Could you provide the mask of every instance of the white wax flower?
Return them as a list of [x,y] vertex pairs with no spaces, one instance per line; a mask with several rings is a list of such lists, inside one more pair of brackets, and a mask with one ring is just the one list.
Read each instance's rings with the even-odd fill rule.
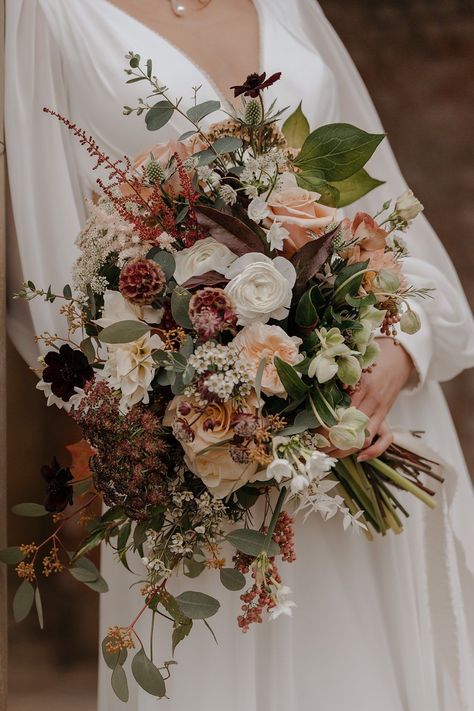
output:
[[296,279],[296,273],[292,264],[286,258],[278,257],[272,260],[261,253],[249,253],[235,260],[225,273],[230,280],[225,289],[236,305],[239,325],[246,325],[255,322],[266,323],[270,319],[283,320],[288,314],[292,296],[292,288]]
[[176,267],[173,277],[180,286],[194,276],[198,276],[210,271],[215,271],[223,274],[236,258],[236,255],[231,252],[229,248],[210,237],[198,241],[191,247],[182,250],[175,253],[175,259]]

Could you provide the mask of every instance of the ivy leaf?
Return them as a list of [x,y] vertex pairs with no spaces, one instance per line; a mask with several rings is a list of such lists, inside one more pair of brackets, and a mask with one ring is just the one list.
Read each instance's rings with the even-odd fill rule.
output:
[[148,110],[145,116],[145,122],[148,130],[153,131],[158,130],[167,124],[173,115],[174,109],[173,105],[168,100],[161,100]]
[[24,559],[24,555],[21,551],[19,547],[9,547],[4,549],[0,550],[0,562],[9,565],[16,565]]
[[33,586],[29,581],[24,580],[16,591],[13,602],[13,612],[15,621],[20,622],[26,618],[31,610],[34,601],[35,591]]
[[137,653],[132,660],[131,669],[134,677],[139,686],[152,696],[162,698],[166,692],[165,682],[160,672],[146,655],[142,647]]
[[200,122],[204,118],[208,115],[219,110],[221,106],[220,102],[215,100],[209,100],[196,105],[191,107],[187,110],[186,114],[191,121],[196,124]]
[[35,503],[22,503],[16,505],[12,507],[12,512],[17,515],[27,517],[39,517],[48,515],[48,511],[43,507],[45,506]]
[[335,123],[320,127],[308,135],[294,164],[304,172],[313,173],[320,172],[326,181],[342,181],[350,177],[362,169],[386,135],[382,134],[370,134],[352,125],[345,123]]
[[98,336],[99,340],[104,343],[115,344],[120,344],[133,342],[138,340],[150,331],[150,327],[146,324],[140,321],[132,320],[125,320],[110,325],[103,329]]
[[184,615],[193,620],[196,619],[205,619],[216,614],[220,606],[219,601],[212,597],[204,593],[192,591],[186,591],[177,596],[176,600],[180,608]]
[[[262,553],[265,547],[266,536],[261,531],[245,528],[240,529],[235,529],[226,536],[226,540],[238,550],[244,554],[256,557]],[[279,546],[272,540],[267,551],[270,556],[278,555],[279,551]]]
[[232,591],[236,591],[240,590],[244,587],[246,583],[246,579],[244,575],[239,571],[233,568],[224,568],[220,570],[220,579],[223,586]]
[[[371,177],[365,169],[361,169],[353,175],[342,181],[336,181],[331,183],[332,187],[336,188],[339,195],[337,202],[334,206],[341,208],[351,204],[381,185],[386,181],[381,181]],[[323,204],[329,204],[322,200]]]
[[282,126],[282,131],[290,147],[295,148],[301,148],[310,131],[309,123],[302,110],[302,103],[301,101],[296,109],[285,121]]

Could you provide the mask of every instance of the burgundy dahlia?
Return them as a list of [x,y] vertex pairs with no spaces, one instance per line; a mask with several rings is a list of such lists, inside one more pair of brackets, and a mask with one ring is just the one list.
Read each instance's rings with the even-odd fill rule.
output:
[[215,337],[224,330],[235,329],[237,320],[234,304],[226,293],[221,289],[214,287],[206,287],[197,291],[192,297],[189,304],[189,316],[195,330],[200,338],[206,340]]
[[128,300],[133,303],[141,305],[148,305],[153,303],[161,292],[166,283],[166,277],[161,267],[151,259],[139,258],[127,262],[121,270],[119,281],[119,289],[122,295]]
[[46,490],[47,494],[44,504],[45,509],[49,512],[54,513],[62,512],[67,506],[73,504],[73,488],[70,483],[73,479],[70,469],[66,467],[61,467],[56,458],[54,456],[51,465],[44,465],[41,469],[41,473],[46,483]]
[[258,97],[262,90],[270,86],[280,79],[281,75],[281,72],[274,73],[267,80],[265,72],[261,74],[255,73],[248,75],[244,83],[240,85],[231,86],[230,88],[234,90],[234,97],[237,97],[241,95],[248,96],[252,98]]
[[67,403],[75,393],[75,387],[83,388],[86,383],[94,378],[94,372],[85,355],[80,350],[71,348],[70,344],[63,344],[58,351],[49,351],[46,355],[44,359],[46,366],[42,374],[43,381],[51,384],[51,390],[54,395]]

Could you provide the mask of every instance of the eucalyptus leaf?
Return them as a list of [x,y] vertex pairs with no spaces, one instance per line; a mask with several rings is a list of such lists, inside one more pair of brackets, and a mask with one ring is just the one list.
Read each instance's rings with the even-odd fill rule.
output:
[[207,594],[195,591],[186,591],[177,596],[176,600],[180,608],[184,615],[193,620],[196,619],[205,619],[216,614],[220,606],[219,601]]
[[127,703],[129,699],[129,692],[127,679],[125,671],[121,665],[117,664],[114,668],[112,673],[111,682],[112,688],[119,700],[125,703]]
[[[264,551],[266,536],[261,531],[245,528],[240,528],[231,532],[226,536],[226,540],[239,551],[250,556],[256,557]],[[270,556],[279,554],[279,546],[272,540],[267,551]]]
[[70,299],[72,298],[72,293],[71,286],[68,284],[66,284],[63,289],[63,294],[64,298],[69,300]]
[[137,320],[124,320],[110,325],[105,328],[99,333],[98,337],[101,342],[111,344],[120,344],[133,342],[138,340],[151,330],[147,324]]
[[16,547],[10,547],[0,550],[0,562],[9,565],[16,565],[22,561],[25,557],[20,548],[15,546]]
[[37,613],[40,629],[44,630],[44,618],[42,602],[39,587],[36,587],[34,597],[35,605]]
[[84,582],[84,584],[95,592],[102,594],[107,593],[109,590],[108,584],[101,575],[97,580],[89,582]]
[[187,110],[186,114],[191,121],[196,124],[200,122],[204,118],[208,115],[217,111],[221,108],[220,102],[215,100],[209,100],[191,107]]
[[81,341],[80,346],[81,351],[83,352],[87,359],[90,365],[95,361],[96,357],[95,349],[93,343],[92,338],[89,336]]
[[35,593],[33,585],[29,581],[24,580],[17,590],[13,600],[13,612],[15,621],[20,622],[26,618],[30,612],[33,605]]
[[44,506],[36,503],[22,503],[16,505],[12,507],[12,512],[17,515],[27,517],[39,517],[48,515],[48,511],[46,510]]
[[153,254],[150,258],[161,267],[168,281],[173,276],[175,269],[175,260],[172,254],[165,250],[153,250]]
[[338,123],[322,126],[309,134],[304,143],[299,154],[293,163],[304,172],[313,173],[321,172],[323,180],[331,181],[341,181],[350,177],[362,169],[386,135],[382,134],[370,134],[352,125],[345,123]]
[[110,637],[106,636],[102,641],[101,646],[102,655],[107,666],[112,670],[118,665],[122,666],[125,662],[127,658],[127,650],[123,649],[116,653],[110,652],[107,649],[107,644],[113,641]]
[[91,571],[80,567],[76,568],[72,566],[69,570],[70,574],[77,580],[80,582],[87,583],[93,582],[98,579],[98,575]]
[[186,576],[192,579],[197,577],[205,570],[205,566],[204,562],[197,561],[192,558],[185,558],[184,563],[184,571]]
[[234,152],[238,150],[242,147],[242,140],[236,137],[230,136],[225,136],[217,139],[212,145],[212,147],[216,153],[221,154],[225,154]]
[[174,655],[175,650],[179,643],[185,639],[190,633],[193,625],[193,621],[191,619],[187,619],[184,623],[176,623],[174,626],[172,636],[172,654]]
[[246,579],[244,575],[239,571],[233,568],[224,568],[220,570],[220,579],[223,586],[232,591],[236,591],[240,590],[244,587],[246,583]]
[[145,122],[148,130],[153,131],[158,130],[167,124],[173,115],[174,109],[173,105],[168,100],[161,100],[148,110],[145,116]]
[[285,121],[282,126],[282,131],[287,141],[288,145],[292,148],[301,148],[310,131],[309,123],[302,110],[302,103],[301,101],[296,109]]
[[139,686],[152,696],[162,698],[166,692],[165,682],[159,670],[146,655],[142,647],[133,658],[131,666],[131,670],[134,677]]
[[186,132],[179,136],[178,141],[182,142],[188,139],[194,135],[198,132],[196,129],[194,129]]
[[171,297],[171,310],[173,318],[177,324],[185,328],[192,328],[192,324],[190,320],[188,311],[189,309],[189,304],[191,297],[191,293],[186,289],[178,285],[177,285],[173,291]]

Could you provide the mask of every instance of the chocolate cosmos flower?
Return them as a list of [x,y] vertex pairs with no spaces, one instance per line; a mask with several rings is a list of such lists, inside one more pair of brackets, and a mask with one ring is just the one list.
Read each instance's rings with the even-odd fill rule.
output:
[[234,90],[234,96],[237,97],[241,95],[248,96],[252,98],[257,98],[263,89],[267,88],[279,80],[281,76],[281,72],[277,72],[266,79],[266,74],[265,72],[260,75],[257,73],[250,74],[242,85],[238,85],[229,87]]
[[55,457],[54,457],[50,466],[45,464],[41,469],[41,473],[46,483],[46,498],[44,504],[46,510],[52,513],[57,513],[61,512],[69,505],[73,505],[73,488],[70,483],[73,477],[69,468],[61,467]]
[[44,382],[51,384],[51,389],[52,393],[66,402],[75,394],[75,387],[83,388],[86,382],[92,379],[94,375],[92,367],[90,366],[86,357],[80,350],[71,348],[67,343],[60,347],[59,352],[55,351],[51,351],[46,354],[45,359],[46,367],[43,371],[42,376]]

